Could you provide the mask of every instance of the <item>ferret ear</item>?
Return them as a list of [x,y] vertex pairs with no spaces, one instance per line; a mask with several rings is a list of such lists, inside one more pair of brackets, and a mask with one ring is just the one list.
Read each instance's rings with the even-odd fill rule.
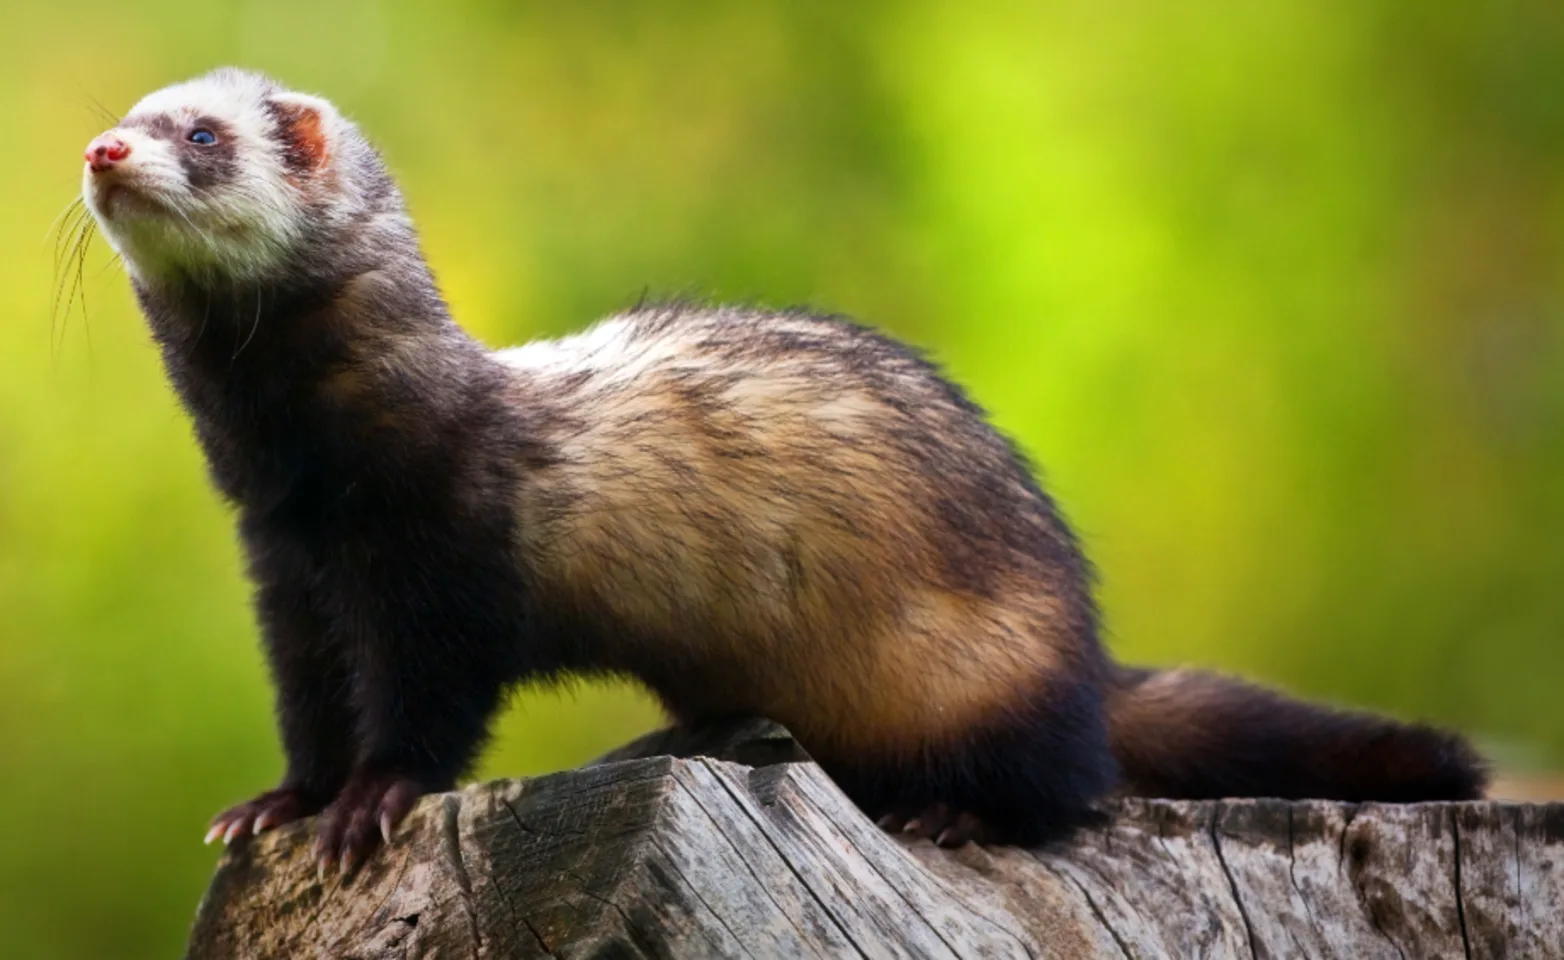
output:
[[287,92],[272,95],[267,102],[267,106],[277,123],[279,136],[284,146],[284,162],[294,175],[306,175],[324,168],[331,154],[333,122],[336,116],[335,108],[326,100],[306,94]]

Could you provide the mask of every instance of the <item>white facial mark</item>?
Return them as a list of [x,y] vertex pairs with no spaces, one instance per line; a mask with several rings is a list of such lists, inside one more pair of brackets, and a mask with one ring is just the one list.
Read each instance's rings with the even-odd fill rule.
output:
[[[128,157],[104,175],[84,170],[83,195],[112,247],[122,256],[134,277],[150,279],[183,271],[203,272],[246,278],[262,275],[277,266],[287,255],[299,233],[302,195],[289,180],[273,138],[274,121],[265,101],[274,93],[263,79],[231,70],[155,91],[135,105],[115,133],[132,149]],[[204,190],[192,190],[178,156],[188,126],[203,116],[219,120],[236,160],[232,179]],[[152,136],[128,121],[164,117],[175,121],[175,140]],[[323,119],[336,115],[327,102],[306,98],[321,107]]]

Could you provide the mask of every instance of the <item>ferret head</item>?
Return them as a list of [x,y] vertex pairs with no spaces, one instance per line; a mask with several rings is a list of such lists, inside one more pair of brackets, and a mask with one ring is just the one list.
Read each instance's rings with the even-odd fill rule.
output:
[[112,129],[93,139],[85,151],[83,200],[136,281],[153,284],[175,278],[201,282],[252,282],[309,270],[322,251],[355,223],[400,204],[373,150],[326,99],[285,90],[261,75],[223,68],[191,81],[164,88],[145,97]]

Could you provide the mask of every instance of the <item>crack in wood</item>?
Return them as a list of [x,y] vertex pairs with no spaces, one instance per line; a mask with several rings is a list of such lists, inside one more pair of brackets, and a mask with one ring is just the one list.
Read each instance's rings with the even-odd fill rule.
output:
[[1288,872],[1289,880],[1303,907],[1311,926],[1323,942],[1325,938],[1324,931],[1314,914],[1313,908],[1310,902],[1311,898],[1305,895],[1298,883],[1296,872],[1295,819],[1296,805],[1290,801],[1287,806]]
[[1447,812],[1452,832],[1454,853],[1453,861],[1454,894],[1458,923],[1465,960],[1471,960],[1472,952],[1467,927],[1463,897],[1461,862],[1462,853],[1459,822],[1453,807]]
[[1209,827],[1209,837],[1218,863],[1227,881],[1230,892],[1243,925],[1250,951],[1251,959],[1259,960],[1260,956],[1253,926],[1240,893],[1238,884],[1224,856],[1218,830],[1223,807],[1218,801],[1212,808]]
[[1529,906],[1522,883],[1521,840],[1522,809],[1517,806],[1513,811],[1513,821],[1512,828],[1514,840],[1515,896],[1518,910],[1520,914],[1518,928],[1522,930],[1527,929],[1527,918],[1529,910]]
[[1406,960],[1406,955],[1399,942],[1390,936],[1383,926],[1366,890],[1361,885],[1356,869],[1352,867],[1347,855],[1347,838],[1361,808],[1354,806],[1348,810],[1344,819],[1339,845],[1340,868],[1347,876],[1349,885],[1356,895],[1372,927],[1396,952],[1400,960]]
[[442,795],[440,828],[441,846],[458,887],[459,896],[468,920],[472,938],[472,953],[475,958],[480,957],[483,951],[483,939],[477,910],[473,902],[471,880],[466,868],[459,828],[459,819],[462,803],[459,792]]
[[752,814],[741,801],[735,786],[728,778],[718,774],[714,779],[758,829],[761,836],[776,854],[797,882],[811,897],[823,913],[835,926],[838,931],[860,956],[870,956],[854,938],[844,922],[819,894],[793,863],[788,851],[778,845],[765,824]]
[[1079,890],[1089,909],[1114,942],[1126,960],[1135,960],[1127,944],[1096,902],[1084,885],[1077,879],[1072,876],[1056,873],[1055,876],[1062,876],[1064,880]]
[[[765,878],[760,875],[753,864],[744,856],[741,848],[720,826],[720,822],[706,805],[698,791],[692,790],[681,782],[681,787],[689,798],[705,813],[718,835],[722,836],[735,856],[743,865],[755,882],[756,887],[767,897],[780,915],[787,919],[802,943],[807,943],[812,939],[798,924],[773,893]],[[729,787],[724,793],[759,832],[759,825],[754,822],[741,798]],[[835,924],[835,919],[826,911],[827,916]],[[843,931],[843,936],[851,942]]]

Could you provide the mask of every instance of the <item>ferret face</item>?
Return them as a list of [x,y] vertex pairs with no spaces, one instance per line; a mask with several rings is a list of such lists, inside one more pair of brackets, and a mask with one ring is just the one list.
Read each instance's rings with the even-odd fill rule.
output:
[[327,201],[334,143],[346,125],[328,101],[283,90],[259,75],[227,69],[155,92],[138,102],[116,127],[96,137],[86,148],[83,182],[83,199],[134,278],[147,282],[178,276],[203,279],[258,279],[282,267],[296,250],[312,210]]

